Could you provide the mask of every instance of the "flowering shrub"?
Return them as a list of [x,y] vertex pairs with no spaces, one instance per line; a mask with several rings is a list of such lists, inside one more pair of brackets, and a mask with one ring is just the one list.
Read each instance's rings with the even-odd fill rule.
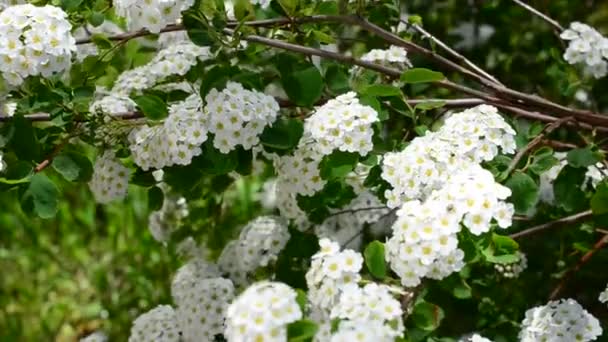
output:
[[[66,0],[58,1],[0,1],[0,206],[0,267],[3,271],[0,294],[0,340],[163,341],[189,342],[338,341],[600,341],[607,322],[608,278],[604,271],[608,241],[608,101],[605,97],[608,62],[608,41],[601,28],[579,22],[584,13],[566,11],[562,0],[547,5],[569,28],[522,1],[476,3],[475,22],[450,23],[471,16],[449,1],[449,15],[432,2],[274,0],[270,1]],[[509,11],[525,17],[520,40]],[[36,307],[21,302],[31,297],[42,298]],[[23,311],[34,310],[39,317],[22,317]],[[447,34],[457,30],[464,43]],[[39,264],[58,263],[46,270]]]

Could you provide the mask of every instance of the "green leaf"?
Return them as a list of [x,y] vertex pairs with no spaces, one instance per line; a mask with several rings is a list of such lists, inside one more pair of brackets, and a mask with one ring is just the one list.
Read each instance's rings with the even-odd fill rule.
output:
[[304,319],[289,324],[287,327],[288,342],[298,342],[311,341],[319,329],[318,325],[313,320]]
[[386,270],[385,255],[384,244],[378,241],[373,241],[368,245],[364,251],[365,263],[370,273],[376,278],[380,280],[384,279],[386,276]]
[[302,120],[281,118],[279,120],[275,121],[273,125],[265,128],[260,137],[260,140],[263,145],[272,149],[285,150],[289,150],[296,147],[303,133],[303,125]]
[[278,2],[283,10],[290,16],[294,15],[298,6],[299,0],[278,0]]
[[575,168],[580,168],[587,167],[591,165],[594,165],[602,160],[604,156],[601,152],[595,151],[588,147],[583,148],[579,148],[575,149],[569,151],[567,155],[567,160],[569,165]]
[[161,209],[163,204],[164,198],[164,193],[159,187],[156,186],[152,187],[148,190],[148,209],[151,211],[157,211]]
[[182,20],[188,36],[191,41],[195,44],[199,46],[208,46],[212,45],[214,41],[209,34],[209,30],[196,18],[196,11],[192,10],[188,10],[183,12]]
[[102,25],[105,20],[105,17],[103,13],[95,11],[92,11],[88,19],[89,22],[92,26],[97,27],[101,25]]
[[545,154],[541,155],[534,155],[533,160],[529,167],[531,171],[538,175],[540,175],[545,172],[552,168],[553,166],[557,165],[559,161],[553,155],[549,154]]
[[436,305],[425,301],[421,301],[416,306],[415,304],[414,309],[411,315],[411,318],[416,327],[426,331],[432,331],[437,329],[445,316],[443,309]]
[[338,151],[324,157],[323,158],[320,164],[320,174],[323,179],[329,180],[344,177],[354,169],[359,160],[359,156],[357,153],[353,153]]
[[514,205],[516,214],[525,214],[536,205],[539,197],[539,188],[535,181],[527,174],[517,171],[504,184],[512,190],[511,201]]
[[20,160],[28,161],[37,160],[40,155],[40,147],[36,133],[36,132],[32,125],[32,122],[20,115],[14,117],[11,122],[12,126],[10,128],[10,141],[9,146],[15,153]]
[[318,69],[314,65],[307,68],[282,75],[282,79],[281,79],[283,87],[290,100],[298,106],[310,107],[320,99],[324,86],[323,79]]
[[82,4],[83,0],[61,0],[61,7],[68,12],[70,12],[76,10]]
[[58,172],[68,181],[80,181],[84,182],[89,181],[93,173],[93,166],[89,159],[84,155],[74,152],[62,152],[53,159],[52,166]]
[[58,198],[59,193],[57,188],[53,182],[46,176],[43,174],[39,173],[32,176],[32,177],[28,188],[24,194],[24,199],[28,201],[31,199],[33,203],[35,213],[40,217],[46,219],[54,217],[57,212]]
[[595,193],[591,199],[591,208],[594,215],[599,215],[608,214],[608,180],[605,180],[598,185]]
[[571,212],[581,210],[586,207],[588,203],[585,194],[581,189],[582,184],[584,183],[586,170],[585,168],[575,168],[567,164],[560,172],[553,184],[553,187],[555,199],[555,203],[566,211]]
[[[91,41],[98,47],[102,49],[109,49],[113,47],[113,43],[106,36],[102,34],[93,34],[91,37]],[[97,57],[95,57],[95,61],[97,62]]]
[[349,86],[349,77],[347,71],[342,67],[338,65],[330,65],[327,69],[325,73],[325,80],[330,91],[337,94],[341,94],[346,92],[350,89]]
[[409,84],[426,83],[438,81],[442,80],[445,78],[443,74],[439,72],[433,71],[429,69],[423,68],[412,68],[414,69],[409,69],[404,72],[401,76],[401,81]]
[[519,249],[519,244],[513,239],[508,236],[501,235],[493,233],[492,236],[492,243],[494,247],[495,251],[500,252],[503,254],[511,254],[517,252]]
[[373,84],[365,86],[361,91],[361,94],[366,95],[383,97],[398,96],[401,94],[401,90],[397,87],[391,85],[381,84]]
[[160,97],[153,95],[143,95],[137,97],[133,99],[145,116],[150,119],[155,120],[159,120],[164,118],[168,116],[168,110],[166,105],[164,101]]

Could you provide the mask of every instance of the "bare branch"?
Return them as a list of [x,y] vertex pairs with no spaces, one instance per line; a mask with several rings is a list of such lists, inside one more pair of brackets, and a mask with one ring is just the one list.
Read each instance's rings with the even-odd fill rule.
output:
[[520,6],[548,23],[555,29],[559,31],[563,31],[564,29],[558,22],[544,14],[539,11],[531,6],[519,0],[513,0],[514,2]]
[[553,221],[546,223],[530,228],[524,230],[510,235],[511,238],[516,239],[538,233],[548,229],[561,227],[577,223],[585,220],[589,218],[593,215],[591,209],[586,211],[582,212]]

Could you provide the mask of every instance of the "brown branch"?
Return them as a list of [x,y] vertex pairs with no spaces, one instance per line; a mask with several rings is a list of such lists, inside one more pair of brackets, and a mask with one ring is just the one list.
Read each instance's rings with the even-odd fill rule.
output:
[[558,285],[555,287],[549,298],[551,300],[555,300],[565,287],[567,283],[573,275],[577,272],[590,260],[593,255],[608,244],[608,235],[603,235],[594,245],[591,250],[590,250],[583,255],[574,268],[570,269],[562,278]]
[[558,22],[539,11],[531,6],[519,0],[513,0],[514,2],[520,6],[548,23],[554,28],[560,32],[564,30],[564,29]]
[[552,133],[556,129],[562,125],[573,120],[573,117],[567,117],[558,120],[546,126],[543,131],[539,134],[533,139],[523,148],[517,153],[509,165],[505,173],[507,177],[513,172],[523,157],[526,154],[533,149],[543,141],[544,137]]
[[582,212],[566,217],[536,226],[524,230],[510,235],[511,239],[516,239],[538,233],[548,229],[561,227],[577,223],[585,220],[589,218],[593,215],[591,209],[586,211]]
[[[156,34],[151,32],[146,29],[142,29],[137,31],[124,33],[112,36],[106,37],[105,38],[111,41],[118,41],[125,42],[132,39],[136,38]],[[178,24],[173,24],[165,27],[160,30],[160,33],[172,32],[185,30],[185,26]],[[88,37],[76,40],[76,45],[88,44],[93,42],[93,36]]]
[[56,145],[52,152],[49,155],[49,156],[37,165],[34,169],[34,173],[38,173],[42,171],[49,166],[50,166],[53,160],[61,151],[73,136],[74,135],[70,135],[66,137],[57,145]]
[[388,210],[389,208],[385,206],[376,206],[374,207],[368,207],[351,209],[347,209],[335,212],[332,213],[328,215],[328,218],[331,217],[349,213],[355,213],[363,211],[381,210],[386,209]]

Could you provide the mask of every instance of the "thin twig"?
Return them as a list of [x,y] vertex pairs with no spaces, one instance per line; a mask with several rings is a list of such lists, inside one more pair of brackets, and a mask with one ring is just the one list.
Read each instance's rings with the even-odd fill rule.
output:
[[562,278],[558,285],[555,287],[549,298],[551,300],[555,300],[565,287],[570,278],[577,272],[590,260],[593,255],[608,244],[608,235],[603,235],[594,245],[591,250],[590,250],[583,255],[574,268],[570,269]]
[[70,135],[66,137],[57,145],[56,145],[52,152],[41,162],[34,168],[34,173],[38,173],[42,171],[49,166],[50,166],[53,160],[61,151],[68,143],[71,138],[75,135]]
[[513,172],[523,157],[526,154],[533,149],[543,141],[544,137],[552,133],[556,129],[567,122],[574,120],[572,117],[567,117],[558,120],[546,126],[544,130],[533,139],[523,148],[517,153],[509,165],[505,173],[507,177]]
[[385,206],[377,206],[373,207],[368,207],[351,209],[347,209],[331,213],[327,218],[331,217],[349,213],[354,213],[362,211],[365,211],[378,210],[389,209]]
[[531,6],[519,0],[513,0],[514,2],[523,8],[540,18],[550,24],[554,28],[560,32],[564,30],[564,29],[558,22],[539,11]]
[[587,210],[579,213],[546,223],[526,229],[524,230],[510,235],[511,239],[516,239],[538,233],[548,229],[574,224],[587,219],[593,215],[591,210]]

